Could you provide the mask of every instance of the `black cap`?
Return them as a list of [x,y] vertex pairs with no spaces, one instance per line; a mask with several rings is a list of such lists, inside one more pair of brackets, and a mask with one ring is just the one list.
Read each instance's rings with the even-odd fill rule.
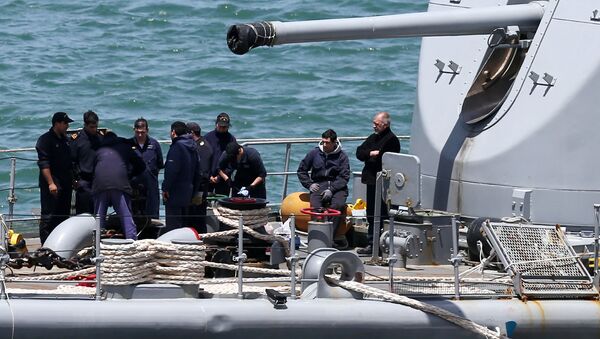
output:
[[228,159],[232,161],[236,159],[236,158],[239,153],[239,149],[243,146],[240,146],[236,141],[228,143],[225,151]]
[[229,127],[230,125],[230,118],[228,114],[224,112],[222,113],[221,113],[217,116],[216,123],[218,126],[225,127]]
[[74,121],[64,112],[55,112],[52,118],[52,124],[56,123],[57,122],[65,122],[70,123]]
[[197,123],[193,122],[188,122],[186,125],[190,132],[191,132],[199,136],[201,132],[201,128],[200,127]]

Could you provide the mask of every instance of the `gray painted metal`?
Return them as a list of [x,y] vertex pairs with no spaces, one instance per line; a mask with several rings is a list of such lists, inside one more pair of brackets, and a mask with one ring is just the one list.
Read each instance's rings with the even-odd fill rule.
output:
[[413,155],[387,152],[383,154],[382,161],[383,168],[386,172],[386,177],[383,184],[387,195],[382,198],[386,201],[390,200],[393,205],[409,206],[415,208],[420,206],[421,200],[421,179],[420,162],[419,158]]
[[308,221],[308,251],[311,252],[317,249],[322,248],[331,248],[333,241],[333,222],[312,221]]
[[78,250],[92,245],[94,241],[92,234],[96,227],[96,220],[91,214],[82,214],[74,216],[60,223],[50,234],[42,246],[53,250],[60,256],[68,259],[75,255]]
[[[269,301],[263,299],[253,300],[219,299],[109,300],[100,302],[77,300],[12,300],[0,303],[0,331],[3,337],[11,338],[12,318],[14,314],[14,339],[44,338],[49,339],[78,338],[101,339],[112,338],[143,339],[238,338],[326,338],[362,339],[371,337],[384,338],[478,338],[472,334],[438,318],[407,307],[383,302],[346,299],[288,300],[286,309],[275,309]],[[502,332],[506,332],[507,323],[516,322],[516,329],[510,338],[572,338],[585,339],[600,337],[600,308],[596,301],[537,301],[523,302],[512,300],[491,300],[484,303],[478,300],[455,301],[439,300],[430,303],[492,328],[498,327]]]
[[412,37],[488,34],[495,28],[513,25],[519,26],[523,29],[535,30],[544,12],[544,2],[534,2],[529,4],[469,9],[457,11],[451,15],[443,12],[423,13],[415,13],[359,18],[353,18],[289,22],[271,21],[275,29],[275,36],[274,45],[307,42],[343,40]]

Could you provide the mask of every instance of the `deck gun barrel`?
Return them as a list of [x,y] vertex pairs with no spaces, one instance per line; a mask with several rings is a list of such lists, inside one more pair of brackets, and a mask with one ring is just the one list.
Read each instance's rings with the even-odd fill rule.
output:
[[228,30],[227,37],[228,46],[233,53],[241,55],[247,53],[250,49],[261,46],[270,46],[295,43],[346,40],[412,37],[445,36],[488,34],[498,27],[519,26],[521,31],[535,31],[544,13],[544,2],[536,2],[526,4],[453,10],[447,11],[416,13],[368,17],[286,22],[274,21],[232,25]]

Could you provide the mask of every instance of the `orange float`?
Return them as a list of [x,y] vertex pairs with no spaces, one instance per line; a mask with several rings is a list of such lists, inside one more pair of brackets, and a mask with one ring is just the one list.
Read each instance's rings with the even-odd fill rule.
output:
[[[304,232],[308,232],[308,221],[310,220],[310,216],[302,213],[301,209],[310,207],[310,196],[308,192],[294,192],[285,197],[281,204],[280,211],[282,222],[285,222],[291,214],[295,214],[295,224],[297,229]],[[336,236],[346,234],[350,227],[350,224],[346,222],[345,217],[336,233]],[[351,210],[347,205],[346,211],[346,215],[351,215]]]

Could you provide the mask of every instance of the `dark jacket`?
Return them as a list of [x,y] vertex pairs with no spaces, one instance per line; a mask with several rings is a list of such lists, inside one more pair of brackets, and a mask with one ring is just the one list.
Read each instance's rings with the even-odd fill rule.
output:
[[219,133],[215,130],[214,130],[207,133],[204,137],[205,141],[209,143],[212,149],[213,155],[212,163],[211,168],[211,175],[214,176],[218,174],[220,156],[225,151],[227,144],[237,140],[232,134],[228,132],[224,133]]
[[161,147],[157,140],[151,137],[147,137],[146,141],[142,147],[139,145],[134,136],[134,138],[129,139],[132,144],[132,147],[138,156],[141,157],[146,165],[146,171],[150,172],[154,178],[158,178],[159,170],[164,168],[163,157]]
[[80,179],[91,182],[93,178],[95,155],[96,150],[100,147],[102,140],[102,136],[98,133],[94,135],[89,134],[84,130],[80,130],[74,137],[70,144],[72,161],[76,179]]
[[[347,185],[351,174],[347,155],[342,150],[341,144],[339,142],[337,148],[330,153],[326,153],[322,150],[322,146],[316,147],[310,151],[300,163],[297,172],[298,177],[302,185],[308,189],[312,183],[317,183],[329,189],[334,193],[341,190],[348,190]],[[311,172],[309,177],[309,171]]]
[[38,156],[38,166],[40,170],[39,181],[40,187],[49,186],[45,179],[41,173],[41,169],[49,168],[56,184],[61,189],[71,189],[72,183],[72,166],[68,141],[65,136],[59,136],[51,129],[39,137],[36,145],[36,149]]
[[[361,161],[365,163],[364,167],[362,171],[361,182],[365,184],[374,185],[376,181],[376,174],[382,170],[382,157],[385,152],[392,152],[399,153],[401,148],[399,140],[393,132],[388,128],[379,133],[373,133],[357,148],[356,157]],[[375,157],[370,157],[370,152],[374,150],[379,150],[379,155]]]
[[162,192],[169,192],[169,197],[164,204],[170,207],[186,207],[190,205],[194,193],[197,189],[197,182],[199,167],[197,148],[196,144],[189,134],[174,138],[167,154],[164,173],[164,179],[162,185]]
[[93,193],[114,189],[122,191],[130,195],[132,194],[132,189],[129,181],[133,176],[141,174],[145,169],[144,162],[135,153],[129,140],[109,133],[108,135],[104,137],[100,147],[96,152],[94,171],[94,179],[92,189]]
[[[230,176],[236,170],[232,185],[233,185],[234,194],[238,192],[243,186],[247,188],[251,197],[266,199],[266,183],[265,179],[267,175],[263,162],[258,151],[249,147],[243,147],[244,152],[240,161],[228,159],[225,153],[222,153],[219,162],[219,168],[224,172]],[[263,182],[256,186],[251,188],[250,185],[257,177],[263,177]]]
[[199,182],[199,191],[204,191],[208,189],[209,179],[212,172],[213,155],[213,151],[211,145],[202,137],[196,141],[198,155],[199,157],[199,173],[200,177]]

